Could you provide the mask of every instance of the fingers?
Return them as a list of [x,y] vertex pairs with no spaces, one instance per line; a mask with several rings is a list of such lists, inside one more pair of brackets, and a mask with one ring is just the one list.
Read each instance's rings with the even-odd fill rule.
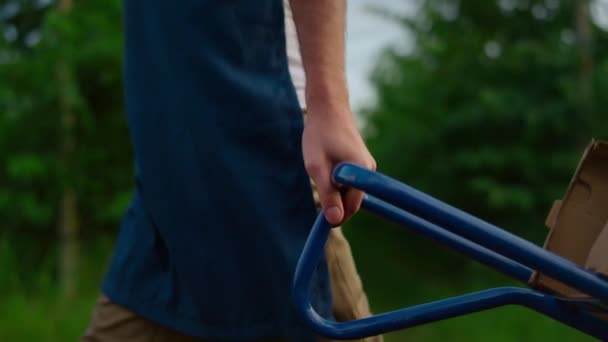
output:
[[327,220],[332,226],[339,225],[344,219],[344,209],[342,201],[342,197],[340,191],[332,184],[330,172],[326,172],[330,168],[314,165],[309,165],[307,168],[309,174],[315,183],[316,184],[322,209]]
[[349,220],[360,208],[362,200],[364,195],[361,191],[354,189],[348,189],[344,191],[342,196],[343,200],[344,214],[343,222]]
[[341,195],[337,188],[335,188],[331,182],[329,175],[320,180],[322,184],[318,184],[317,183],[320,201],[324,214],[328,222],[333,226],[340,224],[344,218],[344,210]]
[[[350,188],[342,193],[343,204],[344,210],[344,217],[342,223],[348,220],[360,209],[364,194],[362,191],[355,189]],[[376,169],[376,163],[372,156],[368,155],[367,162],[363,166],[373,171],[377,170]]]
[[370,163],[368,167],[370,169],[373,171],[376,171],[377,169],[377,163],[375,159],[370,155]]
[[325,200],[321,197],[321,203],[323,208],[324,214],[328,222],[333,226],[337,226],[343,221],[344,217],[344,210],[342,206],[340,193],[337,191],[332,191],[325,194]]
[[[316,185],[320,203],[326,219],[333,226],[337,226],[343,223],[349,219],[360,209],[364,194],[361,190],[351,189],[340,189],[333,184],[330,163],[317,160],[307,163],[306,168],[310,177],[311,177]],[[368,153],[366,162],[360,164],[369,169],[376,171],[376,162]]]

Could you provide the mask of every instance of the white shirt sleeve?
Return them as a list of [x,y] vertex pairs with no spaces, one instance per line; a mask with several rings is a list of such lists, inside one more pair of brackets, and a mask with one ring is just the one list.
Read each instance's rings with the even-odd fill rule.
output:
[[289,0],[284,0],[285,22],[285,30],[287,54],[290,74],[295,88],[296,90],[299,102],[302,109],[306,109],[305,94],[306,80],[301,57],[299,46],[297,33],[290,6]]

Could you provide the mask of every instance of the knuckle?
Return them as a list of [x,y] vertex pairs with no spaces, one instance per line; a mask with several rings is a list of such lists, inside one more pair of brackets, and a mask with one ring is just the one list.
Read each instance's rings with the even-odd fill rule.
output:
[[317,176],[321,174],[321,171],[322,167],[320,163],[316,161],[305,162],[305,168],[311,176]]
[[343,204],[339,195],[333,191],[329,190],[331,191],[326,192],[325,198],[325,202],[327,206],[342,206]]

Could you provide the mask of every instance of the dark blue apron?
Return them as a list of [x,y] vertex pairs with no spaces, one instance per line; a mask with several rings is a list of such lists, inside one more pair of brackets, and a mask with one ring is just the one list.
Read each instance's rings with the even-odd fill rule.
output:
[[[124,217],[103,289],[110,299],[149,319],[186,334],[220,340],[248,340],[269,337],[289,337],[293,340],[310,341],[316,339],[295,315],[291,304],[290,287],[295,264],[315,216],[315,209],[301,154],[302,117],[287,68],[282,0],[125,0],[126,51],[125,74],[127,111],[136,158],[136,188],[133,200]],[[329,316],[331,304],[326,264],[321,264],[313,289],[314,302],[319,311]]]

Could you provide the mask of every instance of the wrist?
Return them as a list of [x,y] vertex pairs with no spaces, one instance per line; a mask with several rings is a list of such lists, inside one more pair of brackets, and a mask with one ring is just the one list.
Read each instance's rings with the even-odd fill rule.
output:
[[327,116],[327,115],[343,117],[352,115],[350,108],[348,91],[345,86],[326,86],[307,83],[307,87],[305,95],[306,101],[306,105],[308,112],[314,116]]

